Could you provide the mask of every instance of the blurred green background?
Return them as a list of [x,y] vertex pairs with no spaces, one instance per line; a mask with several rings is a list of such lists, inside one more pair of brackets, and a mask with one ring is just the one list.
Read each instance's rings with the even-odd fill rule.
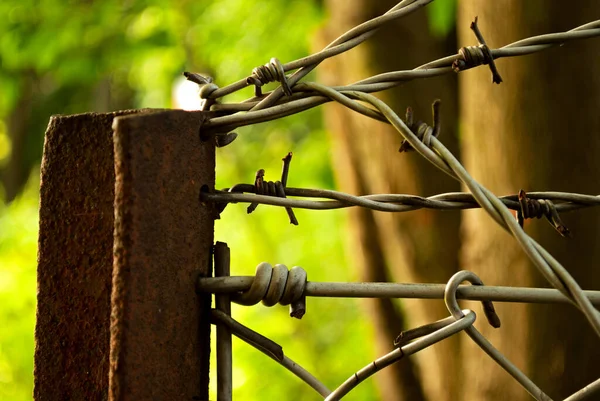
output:
[[[326,22],[322,4],[315,0],[286,1],[282,0],[140,1],[136,0],[91,2],[47,0],[2,0],[0,8],[0,180],[0,400],[28,400],[32,399],[39,171],[45,127],[51,115],[109,111],[140,107],[167,108],[193,105],[195,93],[180,77],[183,70],[210,74],[221,87],[248,75],[253,68],[277,56],[283,63],[309,54],[315,31]],[[248,217],[244,205],[229,205],[216,225],[216,239],[227,242],[232,250],[232,274],[253,274],[254,268],[261,261],[305,266],[310,280],[356,281],[355,274],[341,235],[346,231],[345,211],[296,212],[301,226],[289,226],[285,211],[263,205]],[[289,318],[286,307],[234,307],[234,317],[281,344],[288,355],[333,388],[374,358],[372,334],[357,300],[309,299],[307,315],[300,321]],[[322,126],[320,110],[312,110],[301,115],[238,130],[239,138],[232,146],[217,150],[217,187],[228,187],[239,182],[252,182],[256,169],[265,168],[267,180],[275,180],[280,173],[281,159],[288,151],[295,152],[288,185],[335,189],[331,167],[328,137]],[[250,400],[277,399],[282,393],[290,400],[320,399],[317,394],[263,354],[234,339],[234,398]],[[454,21],[453,1],[438,1],[429,10],[432,31],[445,35]],[[371,379],[354,391],[353,399],[369,400],[378,398]],[[227,99],[240,100],[252,95],[252,89]]]

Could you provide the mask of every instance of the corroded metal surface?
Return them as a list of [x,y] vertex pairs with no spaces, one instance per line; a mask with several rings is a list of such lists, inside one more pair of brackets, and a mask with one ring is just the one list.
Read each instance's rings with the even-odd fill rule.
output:
[[[127,112],[53,117],[47,130],[41,174],[41,188],[34,398],[38,400],[208,399],[209,317],[210,297],[195,295],[195,284],[199,275],[209,274],[213,231],[212,206],[200,205],[199,196],[201,185],[214,186],[214,141],[201,142],[199,130],[206,114],[195,112],[147,110],[143,113]],[[113,143],[113,122],[116,130]]]
[[108,373],[110,298],[112,269],[114,173],[112,131],[111,127],[114,116],[128,112],[105,114],[86,114],[71,116],[53,116],[47,129],[41,170],[40,219],[38,266],[38,297],[36,331],[34,398],[38,400],[106,400],[108,396]]
[[206,114],[200,112],[166,111],[136,116],[119,117],[114,121],[115,170],[116,174],[114,260],[110,345],[109,396],[111,400],[208,400],[208,362],[210,325],[208,311],[211,296],[195,294],[195,282],[199,275],[209,275],[213,237],[213,208],[200,203],[199,196],[202,185],[214,188],[214,141],[201,141],[199,131]]

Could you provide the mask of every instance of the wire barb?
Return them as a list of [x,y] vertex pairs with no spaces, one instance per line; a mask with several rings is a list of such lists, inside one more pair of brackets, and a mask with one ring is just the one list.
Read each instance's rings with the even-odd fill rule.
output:
[[518,199],[520,207],[517,211],[517,220],[520,226],[523,228],[525,219],[530,218],[538,218],[545,217],[547,220],[561,236],[570,238],[572,236],[570,231],[563,223],[558,214],[556,207],[552,201],[543,199],[532,199],[527,197],[527,193],[521,189],[518,194]]
[[[254,185],[255,194],[284,198],[286,198],[285,188],[287,184],[289,169],[292,157],[292,152],[290,152],[282,159],[283,163],[281,181],[272,182],[264,180],[265,170],[260,168],[256,173]],[[289,218],[290,224],[297,225],[299,224],[297,219],[291,207],[287,207],[285,208]],[[247,208],[247,213],[250,214],[257,208],[259,202],[252,202]],[[237,192],[237,186],[233,186],[229,192]],[[221,212],[224,208],[224,206],[220,210]]]
[[[432,137],[438,137],[441,130],[441,121],[440,112],[441,100],[437,99],[432,103],[433,126],[431,127],[425,123],[420,121],[414,122],[414,120],[412,108],[408,107],[406,111],[406,124],[409,129],[414,132],[417,137],[428,147],[430,147]],[[400,145],[399,152],[406,152],[415,150],[405,138]]]
[[478,66],[483,64],[488,65],[492,73],[493,83],[500,84],[502,79],[495,64],[494,58],[481,33],[478,26],[478,17],[475,17],[474,21],[471,23],[470,27],[473,31],[480,46],[469,46],[459,49],[459,56],[452,64],[452,69],[456,72],[458,72]]
[[[319,53],[285,64],[273,58],[269,64],[255,68],[249,77],[219,90],[210,78],[192,74],[189,79],[201,85],[200,96],[204,99],[203,110],[222,111],[203,125],[204,132],[229,132],[238,127],[276,119],[303,111],[330,101],[335,101],[366,116],[392,124],[404,138],[400,151],[415,150],[435,166],[464,185],[472,194],[443,194],[427,198],[395,194],[370,195],[359,197],[332,191],[286,187],[289,162],[285,157],[281,182],[264,182],[264,170],[258,170],[254,185],[239,184],[231,188],[228,193],[201,191],[200,200],[216,202],[217,210],[232,202],[251,202],[249,213],[261,203],[286,207],[292,223],[294,219],[290,208],[329,209],[352,206],[360,206],[382,211],[401,212],[427,207],[448,210],[482,207],[499,226],[511,233],[530,259],[555,290],[500,288],[499,293],[484,287],[475,274],[470,272],[459,272],[437,293],[435,288],[422,288],[420,293],[422,298],[435,298],[442,293],[455,322],[438,330],[439,322],[406,332],[399,342],[412,341],[374,362],[355,374],[327,399],[337,399],[367,377],[401,357],[417,351],[426,338],[443,332],[449,335],[464,329],[474,341],[538,400],[550,400],[545,394],[485,339],[472,325],[473,314],[461,311],[456,300],[462,292],[481,295],[476,299],[485,301],[484,308],[491,326],[498,327],[500,322],[489,301],[515,299],[521,302],[539,302],[543,299],[570,303],[580,309],[596,333],[600,336],[600,316],[592,301],[600,304],[600,295],[584,292],[565,267],[522,229],[524,219],[545,216],[563,236],[570,233],[560,220],[557,212],[598,205],[600,198],[596,196],[562,193],[532,193],[500,198],[475,180],[451,152],[437,138],[440,131],[439,101],[433,103],[433,127],[414,122],[412,110],[408,108],[405,122],[385,103],[371,94],[395,87],[410,80],[433,77],[488,64],[495,84],[503,82],[493,60],[503,57],[515,57],[533,53],[570,41],[600,36],[600,20],[581,25],[567,32],[553,33],[523,39],[498,49],[489,49],[475,19],[471,26],[479,45],[462,47],[457,54],[435,60],[408,71],[386,72],[345,86],[329,87],[312,83],[300,83],[301,79],[324,60],[353,48],[371,36],[382,24],[415,11],[433,0],[405,0],[386,13],[356,27],[341,36]],[[323,283],[306,283],[306,273],[299,275],[298,284],[292,285],[292,272],[282,265],[260,264],[255,277],[228,277],[228,281],[238,283],[232,298],[241,304],[264,303],[292,303],[292,316],[301,317],[305,310],[304,296],[340,296],[339,283],[326,283],[330,288],[318,295]],[[215,104],[215,100],[248,86],[254,85],[256,98],[239,103]],[[382,296],[383,283],[342,284],[347,285],[345,295],[355,297],[366,293]],[[414,293],[414,284],[387,287],[387,294]],[[328,198],[334,201],[314,201],[287,199],[286,195]],[[262,94],[261,87],[275,80],[282,85],[268,94]],[[208,277],[199,280],[199,288],[209,289]],[[464,280],[477,284],[466,289],[458,286]],[[517,220],[508,208],[517,210]],[[582,399],[576,392],[570,399]],[[298,69],[288,77],[284,72]],[[253,192],[257,195],[248,195],[238,192]],[[595,381],[591,386],[600,387]]]

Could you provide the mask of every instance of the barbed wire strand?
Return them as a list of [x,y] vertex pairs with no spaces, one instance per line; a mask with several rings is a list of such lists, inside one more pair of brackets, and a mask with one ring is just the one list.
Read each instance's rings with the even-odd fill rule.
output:
[[[399,71],[377,75],[347,86],[329,87],[314,83],[297,83],[322,60],[350,49],[368,38],[383,23],[408,14],[427,4],[433,0],[404,0],[385,14],[358,26],[337,39],[319,53],[286,65],[273,58],[268,64],[256,68],[243,84],[235,84],[221,90],[209,78],[187,73],[188,78],[201,85],[200,94],[204,101],[203,108],[230,115],[212,117],[203,129],[217,133],[226,132],[239,126],[266,121],[303,111],[329,101],[336,101],[348,108],[372,118],[390,123],[403,137],[402,150],[414,149],[443,172],[464,184],[470,191],[474,200],[503,228],[511,233],[527,255],[549,283],[571,303],[581,310],[596,333],[600,336],[600,313],[570,274],[552,255],[524,232],[522,225],[524,218],[546,216],[561,234],[569,234],[557,214],[562,206],[545,199],[533,203],[523,190],[517,200],[520,206],[517,221],[507,208],[514,199],[501,199],[476,181],[437,137],[438,131],[422,124],[415,134],[412,119],[406,123],[386,104],[369,93],[391,88],[412,79],[430,77],[471,68],[483,64],[490,65],[496,84],[502,80],[493,62],[497,58],[518,56],[534,53],[568,41],[600,36],[600,21],[591,22],[566,32],[542,35],[521,40],[499,49],[490,50],[477,26],[477,19],[471,25],[480,46],[462,47],[457,54],[433,61],[409,71]],[[501,354],[470,324],[463,328],[473,340],[538,400],[551,400],[543,392]],[[303,275],[304,287],[301,292],[294,286],[279,287],[276,292],[269,290],[257,297],[261,289],[254,277],[247,293],[232,297],[239,301],[246,298],[259,299],[269,293],[267,302],[272,303],[285,293],[286,301],[298,302],[302,297],[299,319],[304,312],[303,298],[308,284]],[[356,197],[350,198],[345,193],[343,198],[325,203],[342,203],[366,207],[423,207],[427,203],[445,202],[439,199],[415,198],[404,200],[421,204],[390,204],[391,195],[382,195],[378,198]],[[465,315],[457,305],[456,296],[460,282],[465,280],[481,285],[481,281],[472,272],[458,272],[446,285],[444,295],[447,307],[458,323]],[[255,97],[239,104],[217,105],[215,99],[251,84],[255,86]],[[232,332],[243,331],[230,316],[218,310],[213,310],[212,316],[222,324],[229,324]],[[583,399],[600,387],[598,379],[569,397],[572,400]],[[266,95],[261,94],[261,86],[271,81],[279,81],[280,86]],[[294,200],[285,200],[285,185],[279,184],[276,195],[287,202],[307,202]],[[373,374],[378,370],[376,361],[363,370],[365,374]],[[402,351],[396,351],[395,356],[383,356],[382,367],[389,360],[391,364]],[[247,195],[229,193],[225,205],[235,197]],[[438,108],[434,102],[434,122],[439,121]],[[361,380],[356,373],[350,383],[358,384]],[[296,68],[301,68],[289,77],[284,72]],[[486,299],[488,316],[495,315]],[[451,326],[450,325],[425,336],[431,336]],[[298,206],[288,203],[280,205],[289,208]],[[282,360],[277,355],[267,352],[272,358]],[[581,206],[571,202],[565,208]],[[413,345],[421,340],[417,340],[398,349]],[[435,324],[422,329],[429,332]],[[256,204],[258,194],[254,195],[252,203]],[[310,201],[313,206],[324,201]],[[209,197],[223,194],[204,194]],[[285,92],[287,98],[280,99]]]
[[550,283],[571,299],[583,312],[598,335],[600,335],[600,318],[599,314],[582,294],[581,288],[564,268],[552,256],[525,233],[508,210],[496,196],[476,182],[467,172],[458,161],[437,138],[431,137],[432,148],[427,147],[384,102],[369,94],[358,92],[354,92],[355,97],[371,104],[403,135],[405,140],[416,150],[433,164],[450,176],[464,183],[469,189],[478,203],[485,209],[496,222],[504,228],[511,231],[527,254]]
[[[206,128],[213,129],[217,128],[221,131],[229,131],[241,126],[268,121],[304,111],[330,101],[335,100],[331,93],[326,94],[321,84],[311,83],[298,84],[292,87],[292,92],[297,96],[268,108],[255,109],[260,103],[261,99],[251,99],[241,103],[233,104],[213,105],[210,110],[233,112],[249,111],[242,113],[213,118],[206,124]],[[435,60],[411,70],[388,72],[371,77],[346,86],[326,87],[332,91],[344,94],[355,91],[371,93],[389,89],[414,79],[429,78],[453,72],[452,64],[463,56],[460,53]],[[498,49],[491,49],[490,53],[493,59],[522,56],[542,51],[557,45],[571,41],[596,37],[600,36],[600,19],[580,26],[566,32],[540,35],[520,40]]]
[[[473,209],[481,208],[471,193],[461,192],[455,192],[440,194],[428,197],[406,194],[377,194],[357,196],[333,190],[289,187],[285,187],[286,198],[281,198],[263,195],[254,195],[255,187],[250,184],[237,184],[232,192],[227,188],[221,191],[211,192],[202,192],[201,200],[205,202],[226,203],[256,203],[275,206],[314,210],[331,210],[352,207],[364,207],[379,211],[390,212],[406,212],[425,208],[444,211]],[[527,192],[527,197],[532,199],[558,201],[563,203],[555,203],[556,210],[560,212],[567,212],[596,206],[600,206],[600,196],[552,191],[546,192]],[[513,210],[521,210],[517,194],[498,197],[504,205]],[[328,199],[319,201],[296,199],[289,198],[289,196]]]
[[564,267],[550,254],[534,240],[525,233],[508,209],[493,193],[474,180],[448,149],[435,137],[431,137],[431,148],[424,145],[387,104],[370,94],[360,93],[359,97],[373,105],[389,119],[392,124],[403,136],[413,148],[438,168],[458,179],[466,185],[477,201],[500,226],[512,233],[525,252],[548,281],[573,301],[582,311],[596,332],[600,337],[600,313],[596,310],[585,296],[577,283]]
[[[299,69],[293,75],[287,78],[288,85],[292,86],[316,67],[321,62],[326,59],[347,51],[358,45],[366,40],[374,34],[376,30],[386,23],[400,18],[409,14],[432,2],[434,0],[403,0],[384,14],[367,21],[351,29],[326,46],[324,50],[314,54],[282,65],[282,71],[287,72],[292,70]],[[235,92],[250,85],[250,81],[246,78],[228,86],[223,88],[218,88],[211,93],[208,97],[212,99],[216,99]],[[257,105],[257,110],[269,106],[283,94],[283,89],[278,88],[270,94],[266,95],[262,105]]]

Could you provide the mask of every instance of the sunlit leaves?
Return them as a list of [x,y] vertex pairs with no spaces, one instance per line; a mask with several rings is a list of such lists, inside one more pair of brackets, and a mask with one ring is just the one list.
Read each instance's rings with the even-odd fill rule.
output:
[[[42,144],[41,135],[50,115],[135,107],[171,107],[173,86],[184,69],[210,73],[220,87],[248,76],[254,68],[277,56],[283,63],[310,54],[315,32],[324,21],[318,0],[280,0],[126,1],[70,2],[55,0],[2,0],[0,7],[0,60],[2,64],[1,76],[0,119],[5,121],[14,112],[28,81],[33,88],[35,100],[31,123],[40,138],[27,152],[26,158],[38,158]],[[344,253],[343,238],[346,232],[345,211],[296,211],[301,226],[291,226],[283,209],[261,205],[251,216],[246,214],[244,204],[228,205],[216,226],[216,239],[227,242],[232,250],[232,274],[252,274],[257,263],[264,261],[304,266],[310,280],[352,281],[352,273]],[[9,206],[0,208],[0,399],[23,400],[31,398],[37,225],[37,183],[34,177],[28,190]],[[281,343],[288,355],[312,371],[331,387],[335,387],[375,356],[369,342],[369,324],[364,322],[358,301],[308,299],[308,315],[301,321],[290,319],[285,307],[234,307],[234,316],[245,324]],[[252,182],[256,169],[265,168],[267,180],[279,180],[282,156],[294,152],[289,179],[289,186],[334,188],[328,138],[323,129],[319,110],[312,110],[282,120],[238,129],[239,137],[231,146],[217,150],[217,187],[227,187],[239,182]],[[281,399],[302,400],[319,399],[316,393],[262,354],[241,342],[235,341],[235,398],[247,400]],[[369,381],[356,390],[356,399],[374,399],[373,382]],[[225,101],[251,96],[253,90],[249,88]],[[10,147],[5,134],[0,140],[0,152]]]
[[36,288],[36,259],[38,208],[37,199],[37,189],[40,181],[34,176],[24,194],[7,206],[0,205],[0,371],[0,399],[5,400],[20,401],[31,400],[33,379],[33,360]]

